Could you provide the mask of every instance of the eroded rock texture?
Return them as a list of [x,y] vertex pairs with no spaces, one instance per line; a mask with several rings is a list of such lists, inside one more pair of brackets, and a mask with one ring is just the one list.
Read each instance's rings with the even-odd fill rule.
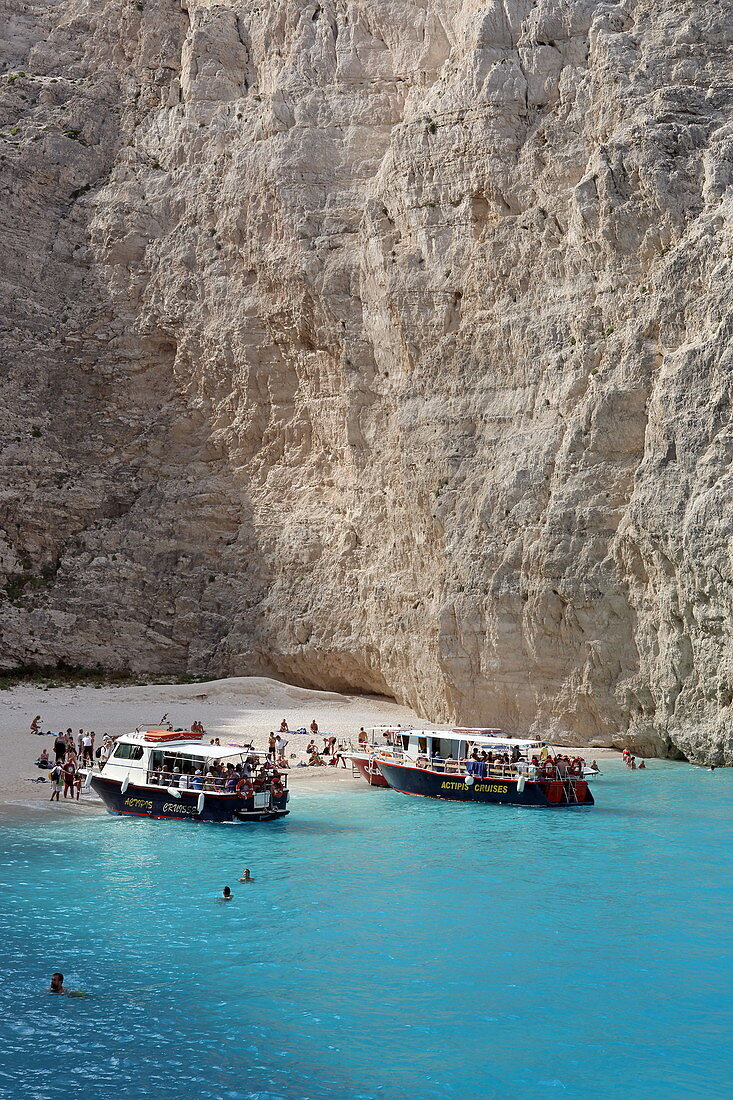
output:
[[3,445],[0,565],[9,586],[0,610],[3,664],[70,662],[149,671],[224,674],[274,671],[298,683],[391,693],[433,719],[488,723],[604,742],[634,737],[640,750],[733,760],[731,634],[731,165],[733,161],[730,3],[452,0],[188,0],[4,0],[1,94]]

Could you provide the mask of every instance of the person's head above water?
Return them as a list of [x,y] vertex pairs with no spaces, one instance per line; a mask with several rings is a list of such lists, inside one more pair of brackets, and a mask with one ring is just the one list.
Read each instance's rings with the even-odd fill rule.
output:
[[59,993],[65,992],[63,984],[64,977],[62,973],[56,972],[51,976],[50,992]]
[[240,882],[250,882],[251,880],[250,870],[247,868],[245,868],[242,873],[240,880]]
[[223,890],[222,897],[227,899],[231,898],[231,891],[229,887],[228,886],[223,888]]

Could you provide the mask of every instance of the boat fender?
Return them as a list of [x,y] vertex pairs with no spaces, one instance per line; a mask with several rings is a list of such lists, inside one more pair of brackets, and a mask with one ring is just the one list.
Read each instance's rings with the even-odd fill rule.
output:
[[464,779],[466,786],[470,787],[473,785],[474,781],[474,777],[471,775],[466,775]]
[[197,802],[197,811],[200,815],[203,812],[205,803],[205,795],[203,791],[199,795]]
[[85,780],[82,789],[85,792],[89,790],[91,785],[92,772],[90,768],[86,773]]
[[126,792],[128,788],[130,779],[129,772],[123,780],[120,788],[122,795]]
[[526,777],[522,774],[517,781],[517,792],[520,793],[524,791],[526,782]]
[[180,789],[173,787],[167,788],[167,792],[170,796],[180,800],[181,796]]

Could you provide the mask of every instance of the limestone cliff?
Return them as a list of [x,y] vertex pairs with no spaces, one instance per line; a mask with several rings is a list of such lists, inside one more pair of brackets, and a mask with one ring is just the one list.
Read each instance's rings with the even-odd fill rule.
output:
[[3,404],[0,566],[7,596],[0,604],[3,664],[69,662],[159,672],[275,672],[297,683],[391,693],[431,718],[498,724],[604,743],[632,737],[641,750],[733,761],[731,634],[731,169],[733,154],[730,3],[576,0],[182,0],[1,0],[0,189],[3,226],[1,343]]

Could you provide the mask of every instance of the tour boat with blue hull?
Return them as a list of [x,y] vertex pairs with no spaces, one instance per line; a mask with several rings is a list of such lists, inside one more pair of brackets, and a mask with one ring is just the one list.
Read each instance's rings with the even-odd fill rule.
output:
[[562,756],[554,760],[545,741],[514,739],[495,731],[457,729],[450,731],[409,731],[402,744],[375,755],[374,760],[385,780],[391,788],[401,793],[452,801],[517,805],[547,808],[564,808],[594,805],[594,800],[584,774],[584,763],[579,757],[572,761]]
[[88,773],[86,785],[96,792],[113,814],[222,823],[240,823],[276,820],[289,814],[287,778],[279,773],[264,779],[259,755],[248,747],[203,744],[194,733],[148,730],[119,737],[113,751],[99,774]]

